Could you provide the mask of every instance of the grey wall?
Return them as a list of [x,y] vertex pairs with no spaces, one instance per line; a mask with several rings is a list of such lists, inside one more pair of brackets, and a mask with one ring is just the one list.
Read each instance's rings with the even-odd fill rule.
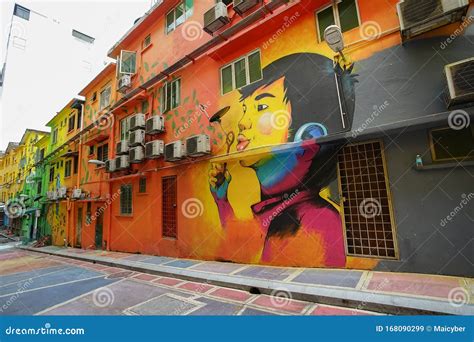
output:
[[[384,137],[386,165],[391,187],[395,222],[398,238],[400,261],[382,261],[377,268],[379,270],[467,276],[474,277],[474,197],[460,209],[463,194],[474,193],[474,167],[470,166],[432,170],[419,171],[412,169],[416,154],[422,155],[425,163],[430,163],[431,157],[427,130],[422,130]],[[443,226],[440,221],[450,214],[457,206],[460,210]]]

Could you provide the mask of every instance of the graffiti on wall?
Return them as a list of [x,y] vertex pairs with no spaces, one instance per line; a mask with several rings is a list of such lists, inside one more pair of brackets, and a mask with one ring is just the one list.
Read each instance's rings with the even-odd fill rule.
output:
[[[336,179],[336,156],[339,145],[332,143],[317,143],[320,138],[351,129],[355,102],[354,85],[356,81],[352,71],[352,65],[346,68],[328,58],[315,53],[299,53],[286,56],[271,63],[263,69],[263,79],[240,89],[240,99],[233,106],[239,107],[241,115],[237,121],[230,123],[231,131],[225,133],[232,141],[227,140],[228,145],[235,140],[235,149],[243,154],[239,162],[240,166],[253,172],[258,180],[260,201],[251,205],[253,227],[258,227],[263,238],[259,263],[274,263],[281,253],[287,253],[286,257],[298,259],[298,255],[287,255],[292,253],[297,254],[308,248],[313,249],[312,255],[318,255],[319,261],[307,261],[313,265],[343,267],[346,263],[342,223],[337,204],[331,200],[331,192],[327,190]],[[241,172],[233,172],[234,167],[225,162],[212,162],[209,173],[210,191],[217,207],[222,230],[238,229],[240,220],[235,214],[233,205],[246,195],[244,190],[233,198],[229,195],[229,188]],[[218,113],[214,121],[226,120],[225,110]],[[259,152],[259,148],[267,148],[266,153]]]
[[46,218],[46,222],[50,228],[52,239],[52,244],[58,246],[64,245],[64,240],[66,236],[66,231],[65,233],[66,225],[66,210],[65,203],[50,203],[47,207]]

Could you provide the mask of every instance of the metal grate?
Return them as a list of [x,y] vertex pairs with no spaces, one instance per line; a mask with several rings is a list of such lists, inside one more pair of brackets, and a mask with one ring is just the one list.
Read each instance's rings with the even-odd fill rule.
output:
[[439,16],[443,15],[443,11],[442,4],[440,0],[406,0],[401,4],[403,16],[405,21],[408,25],[414,25],[420,22]]
[[177,216],[176,212],[177,204],[177,180],[176,176],[162,177],[162,233],[163,237],[177,238]]
[[347,252],[348,255],[367,256],[393,258],[397,257],[397,253],[391,214],[389,193],[386,178],[381,142],[371,142],[345,146],[338,155],[338,165],[341,191],[343,202],[343,216],[345,224]]
[[147,183],[147,179],[146,177],[142,177],[140,178],[139,179],[139,193],[146,193]]
[[120,211],[121,215],[131,215],[133,206],[132,201],[132,184],[123,184],[125,185],[121,185],[120,192]]

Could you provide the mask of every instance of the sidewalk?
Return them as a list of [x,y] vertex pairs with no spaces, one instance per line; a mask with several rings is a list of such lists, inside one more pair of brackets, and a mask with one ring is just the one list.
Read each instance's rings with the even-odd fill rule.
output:
[[328,269],[295,268],[275,267],[195,260],[136,254],[67,248],[52,246],[38,248],[18,246],[22,249],[122,268],[145,273],[168,276],[245,290],[255,293],[262,293],[325,304],[392,314],[441,314],[474,315],[474,280],[469,278],[417,274]]

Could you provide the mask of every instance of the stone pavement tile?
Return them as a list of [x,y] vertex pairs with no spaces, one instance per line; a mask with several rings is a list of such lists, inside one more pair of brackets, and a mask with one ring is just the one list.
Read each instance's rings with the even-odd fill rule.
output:
[[176,279],[174,278],[163,277],[153,281],[155,283],[156,283],[169,286],[174,286],[178,284],[183,282],[183,280]]
[[[58,304],[62,303],[94,290],[111,284],[114,280],[105,279],[102,277],[100,278],[96,278],[81,280],[80,281],[53,286],[20,293],[15,302],[1,313],[5,315],[32,315]],[[2,300],[10,298],[10,296],[0,298],[0,307],[5,304]],[[72,312],[69,314],[77,315],[79,312]],[[28,303],[28,305],[24,305],[23,303]]]
[[217,289],[209,293],[209,295],[231,300],[244,302],[251,298],[253,294],[243,291],[225,288],[217,288]]
[[201,306],[201,303],[193,301],[183,297],[177,296],[170,296],[169,293],[161,296],[157,297],[133,307],[128,309],[127,311],[140,315],[186,315],[191,311]]
[[34,278],[42,275],[51,273],[56,272],[67,269],[70,266],[64,265],[58,265],[60,266],[55,266],[36,269],[31,271],[14,273],[7,275],[2,275],[0,278],[0,286],[4,286],[6,284],[23,281],[25,280],[34,279]]
[[322,305],[318,305],[315,309],[310,312],[310,315],[331,315],[338,316],[367,315],[375,315],[375,313],[360,311],[353,309],[348,308],[336,307]]
[[27,280],[23,280],[0,287],[0,296],[17,292],[19,288],[24,288],[25,290],[29,290],[36,289],[41,287],[50,286],[55,286],[58,284],[90,278],[95,277],[103,276],[102,274],[97,272],[74,266],[73,266],[63,269],[57,272],[43,274],[32,279],[31,281]]
[[153,264],[157,265],[165,263],[176,259],[172,258],[166,257],[158,257],[154,256],[152,257],[148,256],[148,258],[143,260],[138,261],[141,263],[152,264]]
[[142,261],[151,257],[147,255],[131,255],[124,258],[125,260],[136,261]]
[[48,315],[123,315],[123,311],[130,307],[137,305],[153,298],[164,294],[171,291],[148,283],[139,282],[128,279],[114,283],[104,288],[99,288],[87,295],[48,311],[43,314]]
[[432,275],[411,274],[389,273],[374,272],[372,278],[367,286],[367,290],[382,292],[399,293],[418,295],[441,298],[447,298],[451,290],[460,286],[460,282],[458,278]]
[[260,295],[250,303],[256,305],[265,307],[275,309],[279,311],[283,311],[297,314],[301,314],[306,307],[309,303],[288,299],[264,295]]
[[166,263],[164,266],[168,266],[180,268],[187,268],[197,264],[201,262],[200,261],[196,261],[186,260],[182,259],[184,260],[177,260]]
[[26,256],[18,258],[4,261],[0,262],[0,275],[4,275],[8,274],[31,271],[42,268],[47,268],[62,265],[60,262],[53,260],[44,258],[40,259]]
[[278,314],[259,310],[253,308],[245,308],[244,311],[242,311],[241,315],[246,316],[269,316],[276,315]]
[[219,301],[214,299],[201,297],[194,300],[207,304],[206,305],[192,312],[188,315],[217,315],[222,316],[237,315],[240,310],[242,309],[242,305]]
[[256,278],[272,280],[283,280],[293,273],[295,271],[292,269],[280,268],[272,267],[256,266],[252,266],[236,273],[238,275]]
[[229,263],[217,262],[204,262],[200,264],[193,267],[191,268],[194,270],[224,274],[229,274],[241,268],[246,265]]
[[108,267],[107,265],[107,268],[105,268],[102,270],[101,271],[106,273],[109,274],[115,273],[123,271],[123,269],[115,267]]
[[305,269],[305,270],[291,281],[300,283],[320,285],[335,286],[352,288],[356,287],[363,273],[364,272],[359,271],[343,270],[331,270],[309,269]]
[[158,276],[142,273],[141,274],[135,275],[131,278],[147,281],[152,281],[158,278]]
[[183,289],[184,289],[200,293],[204,293],[214,288],[214,286],[208,285],[203,283],[187,282],[186,283],[179,285],[178,288]]

